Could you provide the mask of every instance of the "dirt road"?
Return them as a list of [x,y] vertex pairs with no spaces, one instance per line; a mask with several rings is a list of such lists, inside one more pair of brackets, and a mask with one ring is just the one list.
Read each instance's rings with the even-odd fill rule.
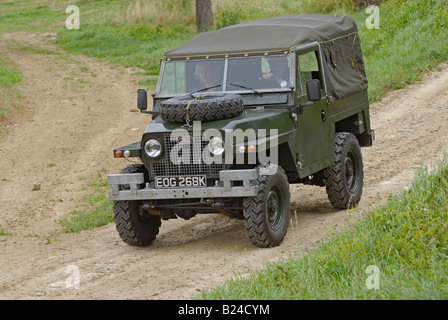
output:
[[[110,66],[100,61],[65,53],[48,42],[46,36],[16,33],[3,35],[0,41],[0,51],[22,71],[24,80],[20,85],[21,103],[27,108],[0,122],[0,229],[12,232],[13,236],[0,236],[0,299],[183,299],[199,293],[203,288],[212,287],[237,274],[243,275],[281,257],[304,251],[318,242],[330,228],[342,228],[348,212],[334,210],[329,203],[324,188],[292,186],[292,218],[286,239],[281,246],[270,249],[257,249],[248,240],[242,221],[235,221],[219,215],[200,216],[187,221],[179,219],[163,222],[160,234],[154,244],[146,248],[130,247],[120,240],[113,224],[76,234],[58,234],[46,245],[43,238],[57,228],[55,220],[76,208],[84,191],[79,190],[87,178],[102,177],[118,172],[128,162],[113,159],[111,151],[114,147],[138,141],[149,117],[135,112],[137,82],[139,77],[124,69]],[[358,210],[363,210],[376,201],[377,196],[399,191],[412,180],[414,171],[422,162],[429,163],[437,159],[448,147],[448,65],[444,65],[441,70],[428,74],[421,83],[397,91],[371,106],[372,126],[377,134],[374,147],[363,149],[365,172],[364,194]],[[80,281],[79,288],[67,287],[66,282],[74,273],[73,265],[79,270]],[[42,50],[19,50],[16,42]]]

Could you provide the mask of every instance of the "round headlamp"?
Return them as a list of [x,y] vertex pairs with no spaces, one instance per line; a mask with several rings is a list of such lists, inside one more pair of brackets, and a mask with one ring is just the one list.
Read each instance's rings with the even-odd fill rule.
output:
[[213,137],[210,141],[208,145],[209,150],[212,154],[216,155],[220,155],[223,154],[224,150],[224,143],[221,137]]
[[152,158],[156,158],[160,156],[162,152],[162,146],[160,142],[156,139],[149,139],[145,144],[144,148],[147,155]]

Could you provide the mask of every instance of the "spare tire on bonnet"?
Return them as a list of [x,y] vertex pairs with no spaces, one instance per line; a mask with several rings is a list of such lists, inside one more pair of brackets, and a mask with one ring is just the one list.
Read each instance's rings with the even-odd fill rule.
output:
[[175,97],[161,102],[160,107],[160,114],[165,121],[173,122],[200,121],[204,121],[221,120],[235,117],[241,115],[244,110],[244,105],[241,96],[232,94],[224,94],[220,95],[190,95],[179,97]]

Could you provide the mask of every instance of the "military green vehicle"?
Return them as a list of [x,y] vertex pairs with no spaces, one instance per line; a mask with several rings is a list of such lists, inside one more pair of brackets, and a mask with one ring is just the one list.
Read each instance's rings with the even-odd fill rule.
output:
[[121,173],[107,176],[111,189],[109,196],[114,203],[113,209],[117,231],[122,239],[130,245],[147,245],[154,241],[163,220],[178,218],[189,219],[198,214],[218,213],[243,220],[249,238],[254,245],[261,247],[273,247],[279,245],[285,236],[290,218],[290,184],[305,184],[326,187],[329,200],[335,208],[344,209],[356,206],[361,198],[363,183],[363,162],[360,148],[373,145],[374,136],[369,117],[368,86],[357,28],[353,20],[345,16],[321,15],[292,15],[258,20],[199,34],[188,41],[165,53],[161,59],[160,72],[156,91],[152,94],[153,106],[149,112],[146,90],[138,89],[138,108],[144,113],[152,115],[152,120],[147,126],[140,141],[114,150],[115,158],[135,158],[134,162],[123,169]]

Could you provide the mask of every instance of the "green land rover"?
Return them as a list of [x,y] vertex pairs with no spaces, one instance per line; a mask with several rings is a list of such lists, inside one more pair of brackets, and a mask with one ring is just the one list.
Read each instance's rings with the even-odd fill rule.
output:
[[325,187],[330,201],[335,208],[344,209],[356,206],[361,198],[363,182],[363,165],[360,147],[372,146],[374,134],[370,124],[367,82],[357,27],[353,20],[346,16],[320,15],[292,15],[264,19],[240,24],[200,34],[164,54],[161,59],[160,73],[156,90],[152,95],[154,108],[148,112],[146,90],[138,89],[138,108],[144,113],[153,115],[140,141],[114,150],[114,158],[135,158],[135,162],[125,167],[120,174],[110,174],[108,178],[116,228],[123,241],[132,245],[147,245],[154,241],[163,220],[178,218],[189,219],[198,214],[217,213],[243,220],[249,238],[254,245],[261,247],[279,246],[287,232],[290,212],[290,184],[307,184]]

